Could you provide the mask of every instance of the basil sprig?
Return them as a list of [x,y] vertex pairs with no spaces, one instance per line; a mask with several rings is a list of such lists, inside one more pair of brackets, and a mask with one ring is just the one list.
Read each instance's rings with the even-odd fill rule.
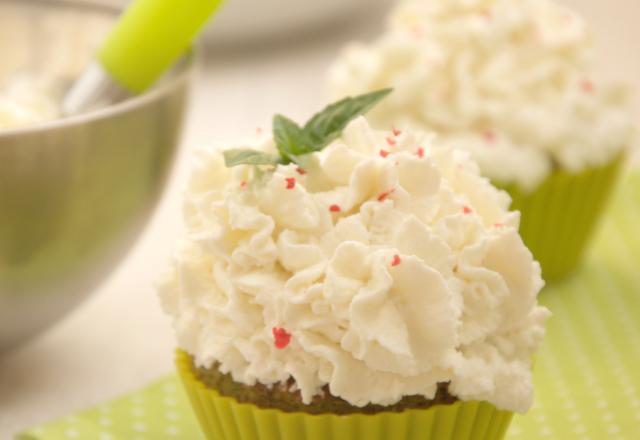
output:
[[330,105],[315,115],[302,127],[290,119],[280,114],[274,116],[272,129],[279,156],[248,149],[235,149],[224,151],[225,166],[230,167],[240,165],[271,165],[295,163],[302,166],[304,162],[303,156],[323,149],[334,140],[339,137],[346,126],[356,117],[366,113],[375,106],[378,102],[391,93],[392,89],[385,89],[354,97],[348,97]]

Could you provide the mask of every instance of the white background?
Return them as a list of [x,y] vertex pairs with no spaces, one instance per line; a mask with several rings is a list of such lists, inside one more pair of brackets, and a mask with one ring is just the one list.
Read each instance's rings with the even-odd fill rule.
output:
[[[268,128],[271,115],[277,111],[301,120],[324,104],[323,80],[327,65],[344,41],[354,38],[369,38],[381,25],[381,12],[374,9],[362,15],[347,30],[341,26],[275,44],[210,51],[196,88],[190,118],[185,134],[185,145],[168,190],[147,231],[107,282],[70,316],[36,340],[0,360],[0,439],[8,438],[18,430],[89,406],[141,387],[150,381],[172,370],[173,336],[169,323],[160,312],[153,288],[153,280],[164,267],[181,228],[180,209],[180,189],[188,170],[187,153],[195,145],[239,137],[259,127]],[[565,0],[590,19],[598,35],[603,69],[608,75],[631,82],[640,92],[640,60],[636,45],[640,38],[640,3],[636,0]]]

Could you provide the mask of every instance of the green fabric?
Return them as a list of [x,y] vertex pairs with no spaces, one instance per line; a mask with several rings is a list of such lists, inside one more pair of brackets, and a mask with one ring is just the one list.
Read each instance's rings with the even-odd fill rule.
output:
[[543,277],[548,283],[562,279],[578,267],[587,246],[606,207],[607,202],[617,180],[622,158],[618,157],[607,165],[601,167],[589,168],[578,173],[572,173],[562,170],[555,170],[533,193],[525,192],[515,185],[501,185],[513,198],[511,209],[520,211],[522,215],[520,231],[523,240],[541,265]]
[[[528,414],[515,416],[506,437],[510,440],[559,439],[637,439],[640,423],[640,265],[640,174],[634,174],[619,192],[596,239],[583,264],[573,276],[544,290],[540,299],[555,315],[549,320],[547,336],[536,361],[535,376],[536,397],[534,406]],[[75,438],[90,440],[128,440],[203,439],[187,398],[176,376],[170,376],[134,394],[66,418],[54,421],[24,433],[19,439],[53,440]]]

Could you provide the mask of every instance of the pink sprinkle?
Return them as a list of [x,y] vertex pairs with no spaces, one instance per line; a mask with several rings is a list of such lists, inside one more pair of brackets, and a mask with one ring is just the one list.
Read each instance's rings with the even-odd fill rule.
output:
[[396,136],[396,137],[401,135],[402,133],[402,131],[394,127],[392,127],[392,131],[394,136]]
[[574,20],[574,16],[570,13],[564,13],[562,16],[562,21],[563,21],[565,25],[570,25]]
[[422,28],[418,25],[413,25],[410,29],[410,31],[414,38],[418,39],[423,37],[424,36],[424,32]]
[[287,178],[285,179],[287,184],[286,187],[286,189],[291,189],[295,188],[296,183],[296,179],[294,178]]
[[242,188],[246,188],[248,184],[246,184],[248,183],[244,180],[240,182],[240,187]]
[[258,134],[262,134],[263,130],[261,127],[257,127],[256,129],[256,133]]
[[277,349],[282,349],[286,348],[289,344],[291,340],[292,335],[286,331],[287,330],[283,328],[275,327],[271,329],[274,339],[274,343]]
[[463,213],[466,214],[471,214],[473,212],[471,208],[467,206],[464,206],[463,209]]
[[305,170],[299,167],[297,167],[296,170],[297,173],[301,175],[305,175],[308,173]]
[[396,254],[395,256],[394,254],[393,260],[391,264],[392,267],[398,266],[401,262],[401,260],[400,256]]
[[419,147],[416,152],[416,155],[421,158],[425,157],[424,156],[424,148],[420,147]]
[[587,79],[582,81],[581,86],[582,90],[586,93],[592,93],[595,91],[595,87],[594,83],[590,80]]
[[483,139],[484,137],[485,142],[489,143],[493,143],[496,139],[496,134],[491,130],[486,130],[482,133]]
[[336,213],[341,212],[341,209],[339,205],[335,204],[334,204],[330,206],[329,209],[331,212],[335,212]]
[[491,21],[493,19],[493,15],[491,11],[487,10],[485,10],[481,12],[482,17],[487,21]]
[[379,153],[382,158],[386,158],[390,153],[387,151],[382,149]]
[[496,228],[503,228],[504,226],[504,224],[502,223],[495,223],[494,226]]
[[383,202],[384,201],[396,190],[393,189],[391,189],[387,191],[380,194],[377,199],[379,202]]
[[396,140],[390,137],[387,137],[386,139],[387,143],[391,146],[395,146],[396,144]]

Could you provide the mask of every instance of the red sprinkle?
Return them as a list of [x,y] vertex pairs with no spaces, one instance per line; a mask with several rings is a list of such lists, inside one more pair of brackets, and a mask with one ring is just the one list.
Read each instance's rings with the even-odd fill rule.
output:
[[401,260],[400,256],[396,254],[395,256],[394,254],[393,260],[391,264],[392,267],[398,266],[401,262]]
[[339,205],[335,204],[334,204],[330,206],[329,209],[332,212],[341,212],[341,209]]
[[392,127],[392,131],[394,136],[396,136],[396,137],[401,135],[402,133],[402,131],[394,127]]
[[387,143],[391,146],[395,146],[396,144],[396,140],[391,137],[387,137],[386,139]]
[[271,329],[274,339],[275,346],[279,349],[283,349],[288,346],[291,340],[292,335],[286,331],[287,330],[283,328],[275,327]]
[[301,175],[305,175],[308,173],[305,170],[299,167],[297,167],[296,170],[297,173]]
[[387,191],[380,194],[377,199],[379,202],[383,202],[384,201],[396,190],[393,189],[391,189]]
[[257,127],[256,129],[256,133],[258,134],[262,134],[263,130],[261,127]]
[[466,214],[471,214],[473,212],[471,208],[467,206],[464,206],[463,209],[463,213]]
[[242,188],[246,188],[248,184],[246,184],[248,183],[244,180],[240,182],[240,187]]
[[496,136],[494,132],[490,130],[485,130],[482,135],[485,141],[489,143],[492,143],[496,140]]
[[380,150],[379,154],[380,154],[381,157],[386,158],[390,153],[388,151],[384,150]]
[[419,147],[416,152],[416,155],[421,158],[423,158],[425,153],[424,149],[425,148]]
[[567,25],[571,24],[574,20],[574,16],[572,14],[568,13],[564,13],[562,16],[562,21]]
[[595,89],[595,86],[593,82],[587,79],[587,80],[582,81],[581,86],[582,90],[586,93],[593,93]]
[[504,224],[502,223],[496,223],[495,222],[494,227],[499,228],[503,228],[504,226]]
[[286,184],[286,189],[291,189],[295,188],[296,183],[296,179],[294,178],[285,178],[287,185]]

